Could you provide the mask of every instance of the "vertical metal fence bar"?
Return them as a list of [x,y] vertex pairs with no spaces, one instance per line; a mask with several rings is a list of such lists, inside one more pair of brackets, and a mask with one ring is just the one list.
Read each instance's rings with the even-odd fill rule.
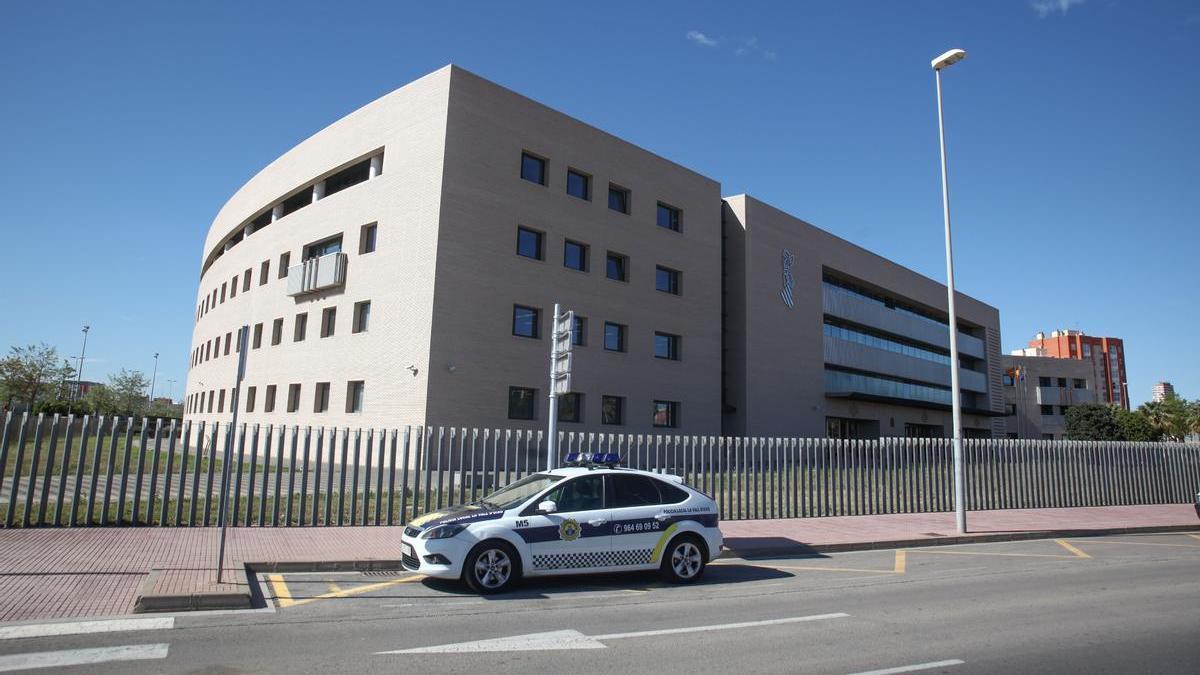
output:
[[93,449],[90,471],[89,493],[87,501],[87,509],[85,521],[86,525],[90,526],[94,523],[95,511],[95,506],[97,498],[98,480],[100,476],[100,465],[106,436],[104,427],[105,417],[101,415],[97,417],[97,424],[96,428],[97,434],[96,442]]
[[[90,426],[93,418],[89,415],[85,414],[82,419],[76,463],[74,486],[71,501],[71,510],[68,520],[68,526],[75,527],[78,523],[78,515],[82,491],[86,451],[89,444]],[[3,462],[0,460],[0,477],[3,477]],[[7,426],[5,432],[7,438]]]
[[[35,521],[38,525],[45,525],[47,517],[49,492],[52,485],[55,465],[54,461],[57,456],[58,430],[60,414],[53,414],[50,425],[50,438],[48,443],[46,461],[37,517]],[[34,487],[31,479],[30,490]]]
[[102,501],[102,510],[100,516],[100,522],[102,526],[108,524],[111,499],[112,485],[115,477],[119,424],[120,418],[112,416],[110,420],[108,455],[106,464],[105,485],[104,495]]
[[219,422],[215,422],[212,426],[209,439],[208,466],[206,480],[206,487],[204,497],[204,516],[203,525],[207,528],[210,524],[211,502],[213,495],[213,488],[217,459],[218,439],[219,433],[223,427],[226,435],[229,436],[229,429],[222,426]]
[[292,527],[294,510],[295,492],[296,464],[299,441],[299,425],[292,425],[288,447],[288,468],[287,491],[285,506],[284,527]]
[[[397,468],[398,437],[399,433],[398,429],[392,429],[389,453],[388,491],[387,506],[386,525],[391,526],[395,524],[394,508],[395,483]],[[405,432],[405,450],[407,450],[407,426]],[[403,515],[401,512],[401,520],[403,520]],[[402,482],[402,492],[404,486]]]
[[271,467],[272,438],[274,429],[274,425],[268,425],[265,431],[264,439],[262,481],[257,518],[257,525],[262,528],[266,523],[266,508],[268,501],[268,486],[270,482]]
[[[154,447],[151,464],[151,471],[146,514],[146,522],[149,526],[153,524],[155,513],[155,503],[160,464],[161,450],[163,432],[162,423],[162,418],[156,418],[154,430]],[[164,504],[167,500],[164,495]]]
[[250,463],[246,499],[246,509],[243,524],[246,528],[252,525],[253,514],[255,513],[255,502],[258,459],[258,451],[260,431],[260,425],[255,423],[252,429],[251,436]]
[[362,503],[361,522],[365,527],[368,523],[370,491],[371,487],[372,457],[374,442],[374,429],[367,429],[367,443],[364,451],[363,478],[362,485],[364,494]]
[[[387,434],[386,429],[379,428],[379,441],[377,453],[376,472],[375,508],[373,518],[373,524],[377,526],[382,524],[383,488],[383,483]],[[393,442],[394,440],[394,429],[393,431]]]
[[[21,520],[24,528],[30,527],[32,522],[33,500],[37,484],[37,472],[40,458],[45,417],[43,413],[38,413],[36,418],[34,436],[34,444],[26,484],[24,504]],[[18,461],[14,468],[14,478],[20,479],[22,458],[18,456]],[[19,499],[14,480],[14,489],[10,497],[10,504],[15,505]]]
[[[308,490],[312,428],[309,424],[305,429],[303,440],[303,451],[301,461],[301,484],[297,523],[296,524],[301,527],[305,525],[307,518]],[[316,512],[316,505],[314,501],[313,511]],[[289,513],[289,525],[291,520]]]
[[[183,519],[184,506],[187,489],[187,479],[188,463],[191,446],[192,423],[189,419],[183,423],[181,435],[181,454],[179,470],[178,495],[175,506],[174,515],[174,526],[179,527],[184,524]],[[191,503],[195,503],[195,495],[193,490]]]
[[277,431],[275,463],[275,470],[273,486],[272,521],[272,527],[278,527],[282,502],[282,489],[286,434],[286,425],[281,424]]
[[[233,434],[237,449],[233,480],[233,501],[232,512],[225,521],[236,527],[241,515],[242,471],[245,460],[245,449],[247,425],[244,421],[239,428],[230,432]],[[250,504],[247,500],[247,517],[250,511]],[[230,453],[231,458],[235,455]]]
[[130,416],[125,419],[125,431],[122,456],[118,498],[117,502],[116,525],[124,522],[130,464],[132,452],[134,418]]
[[346,489],[346,483],[348,467],[349,453],[349,427],[342,429],[339,474],[339,483],[337,513],[337,525],[341,527],[344,523]]
[[[444,427],[438,427],[438,441],[436,450],[437,460],[437,489],[435,499],[436,508],[440,510],[443,506],[444,475],[445,465],[447,463],[443,458],[443,453],[446,449],[445,446],[446,436]],[[452,448],[455,436],[455,430],[451,427],[449,435],[450,448]]]
[[[428,472],[428,463],[424,460],[428,450],[429,440],[431,432],[428,428],[417,426],[417,445],[415,455],[413,501],[412,515],[414,519],[421,513],[428,511],[429,503],[428,476],[422,484],[422,466]],[[425,487],[423,495],[424,499],[420,499],[422,495],[421,488],[423,484]],[[423,502],[423,510],[419,510],[418,506]]]
[[[351,484],[349,489],[350,507],[349,521],[351,526],[357,525],[358,490],[359,482],[359,468],[361,453],[361,445],[362,429],[358,427],[355,431],[354,439],[353,458],[351,469]],[[346,471],[345,466],[342,471]]]
[[147,433],[147,428],[149,420],[144,415],[141,419],[141,428],[139,432],[139,444],[137,466],[137,471],[135,483],[131,516],[131,523],[136,526],[139,521],[144,470],[145,458],[147,451],[146,437]]
[[320,432],[322,441],[327,435],[329,440],[328,455],[326,470],[325,495],[323,513],[323,524],[327,527],[333,525],[332,513],[335,473],[337,468],[336,461],[336,449],[338,432],[337,427],[332,427],[326,435],[326,429],[322,428]]
[[[13,437],[14,418],[23,421],[11,411],[4,411],[3,416],[3,427],[0,431],[0,488],[1,490],[9,459]],[[4,520],[6,526],[10,526],[9,517],[11,515],[14,501],[12,495],[10,497]],[[19,475],[19,463],[16,463],[14,471],[14,489]],[[20,429],[24,425],[19,421]],[[15,495],[15,489],[12,494]]]

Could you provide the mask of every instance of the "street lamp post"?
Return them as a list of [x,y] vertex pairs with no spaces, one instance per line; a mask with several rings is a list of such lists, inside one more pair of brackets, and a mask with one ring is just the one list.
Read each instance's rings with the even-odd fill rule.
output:
[[68,410],[68,416],[72,412],[74,400],[81,395],[81,381],[82,371],[86,349],[87,336],[90,329],[90,325],[84,325],[82,328],[83,337],[81,351],[79,358],[79,366],[77,370],[77,385],[69,403]]
[[935,58],[930,64],[935,72],[941,163],[942,195],[946,257],[952,405],[954,478],[956,519],[957,529],[960,534],[966,533],[965,489],[962,450],[961,398],[959,378],[959,361],[957,339],[957,328],[949,201],[948,176],[940,75],[943,69],[965,58],[966,52],[960,49],[952,49]]
[[150,392],[148,400],[148,404],[152,406],[153,402],[154,392],[156,376],[158,359],[159,359],[159,353],[156,352],[154,355],[154,365],[152,375],[152,380],[150,388]]
[[168,397],[173,404],[173,386],[176,381],[175,379],[168,379],[167,381],[169,386],[169,390]]

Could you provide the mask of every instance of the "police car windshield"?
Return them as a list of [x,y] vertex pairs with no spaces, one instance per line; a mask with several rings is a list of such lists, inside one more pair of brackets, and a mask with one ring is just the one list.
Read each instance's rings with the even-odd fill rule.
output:
[[563,478],[560,476],[541,474],[533,474],[508,485],[485,497],[481,502],[486,507],[505,510],[513,508],[523,503],[536,494],[544,490]]

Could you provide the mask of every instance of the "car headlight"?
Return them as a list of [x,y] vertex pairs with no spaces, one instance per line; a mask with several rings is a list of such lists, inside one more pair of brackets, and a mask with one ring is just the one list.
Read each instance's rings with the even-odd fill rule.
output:
[[427,531],[424,538],[429,539],[441,539],[454,537],[465,529],[465,525],[455,524],[449,524],[432,528]]

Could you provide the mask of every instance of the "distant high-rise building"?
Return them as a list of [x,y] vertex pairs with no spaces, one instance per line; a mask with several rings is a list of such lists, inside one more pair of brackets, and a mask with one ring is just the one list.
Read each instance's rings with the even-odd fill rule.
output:
[[1050,332],[1049,336],[1041,332],[1037,333],[1027,348],[1011,352],[1019,356],[1035,356],[1090,361],[1096,374],[1094,380],[1101,402],[1112,404],[1130,410],[1123,345],[1120,338],[1088,336],[1080,331],[1063,329]]
[[1152,399],[1156,402],[1161,402],[1167,398],[1176,395],[1172,383],[1165,381],[1161,381],[1152,386]]

